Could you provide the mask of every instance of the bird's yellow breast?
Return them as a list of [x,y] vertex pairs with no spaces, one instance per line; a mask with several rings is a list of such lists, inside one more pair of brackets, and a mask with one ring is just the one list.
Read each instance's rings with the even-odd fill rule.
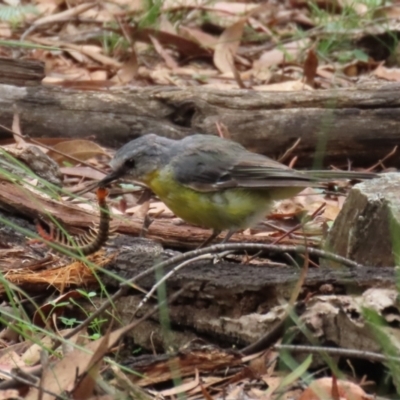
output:
[[196,225],[217,230],[238,229],[249,227],[265,216],[271,208],[271,198],[267,189],[247,189],[239,188],[227,189],[214,192],[200,192],[192,189],[177,182],[174,178],[172,171],[164,169],[150,174],[142,180],[177,216],[190,223]]

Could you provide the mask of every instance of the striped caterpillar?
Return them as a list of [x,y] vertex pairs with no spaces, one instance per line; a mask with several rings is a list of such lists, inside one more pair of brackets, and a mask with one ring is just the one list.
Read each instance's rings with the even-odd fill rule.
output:
[[110,214],[106,199],[108,192],[105,188],[99,187],[96,192],[100,213],[100,221],[97,229],[90,229],[90,231],[80,235],[73,237],[73,241],[74,245],[71,243],[66,234],[59,229],[52,227],[50,234],[48,234],[40,223],[39,221],[37,224],[37,230],[39,235],[44,239],[50,242],[55,242],[60,247],[76,254],[89,255],[101,249],[101,247],[105,244],[109,237],[110,225]]

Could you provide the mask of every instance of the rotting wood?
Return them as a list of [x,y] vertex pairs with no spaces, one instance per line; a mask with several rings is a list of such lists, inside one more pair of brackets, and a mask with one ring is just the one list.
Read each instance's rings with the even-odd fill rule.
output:
[[336,254],[344,255],[362,264],[368,263],[377,267],[391,265],[398,265],[398,247],[397,243],[400,230],[400,173],[387,173],[381,175],[380,179],[360,183],[351,189],[344,205],[337,217],[326,239],[327,247]]
[[[9,126],[13,116],[13,104],[17,105],[20,115],[23,132],[33,137],[85,137],[111,147],[117,147],[142,134],[152,132],[173,138],[180,138],[195,132],[217,134],[216,122],[222,123],[227,127],[233,138],[252,150],[274,157],[280,155],[300,137],[301,141],[295,152],[299,157],[298,167],[333,163],[345,167],[348,160],[352,160],[355,165],[369,165],[382,158],[398,144],[400,136],[400,99],[398,95],[400,84],[391,83],[376,89],[281,92],[261,92],[246,90],[219,91],[197,87],[188,88],[166,87],[136,88],[130,90],[84,91],[64,90],[52,87],[21,87],[0,85],[0,123]],[[398,166],[400,162],[398,157],[392,157],[387,164]]]
[[[90,212],[68,202],[59,202],[40,196],[33,192],[29,192],[29,196],[27,196],[27,191],[14,183],[0,177],[0,207],[10,212],[25,216],[32,219],[39,218],[48,218],[49,214],[65,225],[67,229],[72,228],[86,228],[98,222],[98,217],[94,212]],[[148,238],[160,241],[166,246],[177,248],[191,248],[196,247],[209,237],[211,231],[186,224],[180,225],[176,225],[165,219],[156,219],[151,224],[146,234]],[[122,218],[115,217],[116,228],[112,231],[139,236],[142,231],[143,225],[143,219],[136,217],[127,218],[126,216]],[[250,237],[239,233],[232,237],[231,242],[237,242],[249,240]],[[264,237],[251,237],[252,242],[259,243],[264,243],[271,240]],[[302,242],[291,239],[290,244],[302,244]],[[288,243],[286,238],[281,243]],[[73,230],[72,234],[79,233]],[[309,243],[313,244],[310,238]]]
[[[180,298],[168,306],[172,327],[179,327],[177,335],[172,329],[168,345],[178,348],[193,339],[193,332],[201,337],[210,338],[225,344],[232,343],[247,345],[256,340],[273,321],[262,322],[262,316],[279,303],[290,298],[294,286],[299,278],[300,272],[293,267],[274,267],[267,264],[257,265],[248,265],[223,261],[216,264],[209,262],[198,262],[187,266],[172,276],[167,282],[168,292],[172,293],[191,282],[191,288],[183,293]],[[304,285],[301,298],[305,298],[309,295],[324,294],[351,294],[360,293],[370,287],[394,288],[395,268],[385,267],[377,269],[372,266],[358,269],[313,268],[309,270]],[[132,240],[131,247],[118,245],[122,250],[106,269],[124,279],[128,279],[142,272],[166,256],[163,252],[155,251],[150,242],[139,240],[136,246]],[[147,321],[147,325],[132,334],[137,344],[149,349],[156,345],[160,350],[165,343],[162,330],[155,316],[153,321]],[[118,300],[116,304],[122,321],[129,321],[143,297],[142,293],[130,295]],[[153,274],[136,283],[148,291],[156,281]],[[151,300],[138,312],[138,318],[145,313],[155,300]],[[104,283],[111,284],[110,278],[104,277]],[[150,341],[148,333],[150,329],[153,333]],[[149,245],[148,253],[142,249]],[[328,285],[331,291],[326,292]]]
[[41,82],[45,76],[45,65],[42,61],[34,60],[12,59],[10,58],[0,57],[0,83],[2,84],[22,86],[37,86],[41,85]]

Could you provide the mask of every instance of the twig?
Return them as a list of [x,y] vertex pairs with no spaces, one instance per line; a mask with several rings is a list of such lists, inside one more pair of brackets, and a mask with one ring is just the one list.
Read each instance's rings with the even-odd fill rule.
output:
[[[3,383],[7,383],[13,381],[15,385],[17,383],[21,383],[25,385],[33,387],[55,397],[56,399],[65,400],[65,398],[57,394],[43,388],[42,388],[32,380],[26,379],[21,377],[16,374],[14,374],[4,370],[0,370],[1,374],[3,374],[12,378],[10,381],[6,381]],[[32,375],[30,376],[33,378],[37,378],[36,376]],[[15,386],[13,385],[8,387],[11,388]],[[27,375],[25,371],[24,373],[26,375]]]
[[288,350],[299,353],[319,353],[324,352],[334,356],[339,356],[359,358],[368,360],[373,361],[383,362],[392,361],[400,363],[400,357],[391,356],[367,351],[356,350],[354,349],[336,348],[320,346],[314,346],[277,344],[273,346],[273,349],[278,350]]
[[167,280],[174,274],[187,265],[197,261],[206,259],[210,259],[214,258],[214,256],[210,254],[203,254],[205,255],[198,256],[184,262],[175,267],[160,279],[151,289],[146,295],[136,308],[133,314],[134,316],[138,310],[145,304],[154,293],[160,285],[164,283]]
[[277,244],[292,233],[301,228],[304,227],[305,223],[306,223],[312,220],[318,216],[318,215],[326,205],[326,203],[322,203],[310,216],[309,218],[306,218],[298,224],[288,231],[287,231],[281,236],[276,239],[272,244]]
[[293,151],[299,144],[301,140],[301,138],[298,138],[292,146],[285,151],[285,153],[276,161],[283,163]]
[[383,163],[385,161],[389,158],[391,157],[397,152],[398,146],[396,145],[391,152],[388,153],[384,158],[380,160],[375,164],[367,169],[366,171],[369,172],[374,170],[375,169],[380,166],[383,168],[384,168]]
[[0,123],[0,128],[4,129],[4,130],[25,140],[27,140],[31,143],[47,149],[62,156],[78,163],[84,165],[104,174],[104,170],[79,159],[73,156],[64,153],[50,146],[48,146],[26,135],[21,134],[14,131],[1,124]]

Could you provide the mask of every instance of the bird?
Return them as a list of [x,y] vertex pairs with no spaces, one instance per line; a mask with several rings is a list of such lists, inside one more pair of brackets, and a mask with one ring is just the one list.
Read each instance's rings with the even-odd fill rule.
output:
[[133,180],[151,189],[176,215],[190,224],[212,229],[212,234],[206,242],[209,243],[226,230],[225,243],[237,231],[251,227],[264,218],[271,210],[275,201],[293,197],[306,187],[318,187],[332,179],[369,179],[377,177],[376,173],[330,170],[316,170],[302,171],[293,169],[266,156],[248,150],[238,143],[231,140],[208,134],[194,134],[178,140],[170,139],[150,132],[133,140],[122,146],[115,154],[110,163],[112,171],[99,182],[99,186],[106,186],[115,180],[121,178]]

